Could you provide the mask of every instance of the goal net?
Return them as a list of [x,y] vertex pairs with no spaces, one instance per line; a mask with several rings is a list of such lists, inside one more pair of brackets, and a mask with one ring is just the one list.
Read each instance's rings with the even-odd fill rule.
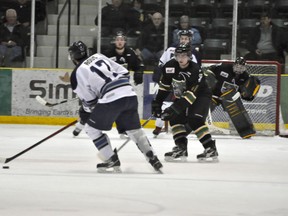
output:
[[[280,92],[281,65],[277,62],[257,61],[247,61],[247,69],[248,73],[254,76],[258,77],[261,82],[261,86],[258,93],[253,101],[248,101],[242,100],[243,103],[253,123],[256,130],[256,135],[270,135],[270,136],[279,134],[279,114]],[[223,111],[222,107],[218,106],[212,113],[211,116],[212,124],[220,130],[215,130],[215,134],[221,134],[221,128],[226,131],[228,130],[232,134],[238,134],[232,123],[227,113]],[[212,64],[217,64],[223,62],[223,61],[204,60],[202,66],[207,67]],[[212,129],[212,134],[214,131]]]

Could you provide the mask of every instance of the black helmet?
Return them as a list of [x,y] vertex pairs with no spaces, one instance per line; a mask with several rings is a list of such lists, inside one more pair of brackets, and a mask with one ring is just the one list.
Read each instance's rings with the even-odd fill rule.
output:
[[115,40],[117,37],[123,37],[126,42],[126,36],[124,32],[122,31],[117,31],[115,36],[114,37]]
[[87,47],[82,41],[78,41],[76,42],[75,42],[70,46],[68,50],[71,58],[71,60],[79,60],[77,61],[84,59],[88,57],[87,52]]
[[234,64],[245,65],[246,65],[246,60],[242,57],[237,57],[234,63]]
[[188,42],[187,44],[180,44],[176,47],[175,51],[176,55],[178,52],[179,54],[182,53],[187,53],[187,54],[190,58],[192,54],[191,47],[191,46]]
[[246,72],[246,60],[242,57],[237,57],[233,65],[233,71],[237,74],[242,74],[245,70]]
[[178,38],[180,38],[182,36],[188,36],[190,39],[190,41],[193,35],[192,31],[188,30],[181,30],[176,34],[178,34]]

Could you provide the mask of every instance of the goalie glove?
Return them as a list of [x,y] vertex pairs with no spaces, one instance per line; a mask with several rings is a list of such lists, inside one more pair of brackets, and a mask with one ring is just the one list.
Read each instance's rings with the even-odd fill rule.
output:
[[244,84],[240,86],[240,91],[242,99],[249,101],[251,101],[253,100],[255,96],[258,92],[260,88],[260,80],[257,78],[253,76],[250,76]]
[[161,106],[162,108],[162,102],[161,102],[154,100],[153,100],[151,104],[151,111],[153,116],[157,118],[160,118],[161,116],[162,111]]

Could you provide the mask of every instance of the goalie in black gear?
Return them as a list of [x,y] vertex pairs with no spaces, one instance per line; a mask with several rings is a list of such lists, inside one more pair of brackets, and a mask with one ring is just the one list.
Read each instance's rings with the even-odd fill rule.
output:
[[[205,81],[205,78],[199,65],[191,61],[191,48],[189,44],[180,44],[175,51],[175,57],[166,63],[161,69],[161,73],[162,75],[159,84],[159,90],[155,98],[152,103],[152,114],[156,117],[160,117],[164,120],[168,120],[171,126],[174,141],[176,146],[169,152],[165,153],[165,160],[168,161],[181,160],[185,161],[188,155],[187,148],[187,135],[192,131],[194,131],[197,137],[202,144],[205,150],[202,154],[197,155],[197,159],[204,160],[211,158],[217,161],[218,153],[216,147],[215,142],[212,138],[208,128],[205,122],[208,112],[212,94]],[[169,94],[171,90],[175,98],[172,105],[164,110],[162,114],[161,107],[163,102]]]
[[213,94],[211,106],[211,113],[215,108],[215,107],[221,104],[223,108],[229,115],[233,124],[237,131],[239,135],[243,138],[249,138],[254,135],[256,132],[252,122],[241,100],[241,98],[248,101],[252,101],[257,93],[260,87],[260,82],[258,78],[254,76],[248,74],[246,70],[246,60],[242,57],[237,57],[234,63],[226,62],[208,67],[207,70],[213,73],[217,82],[213,90]]

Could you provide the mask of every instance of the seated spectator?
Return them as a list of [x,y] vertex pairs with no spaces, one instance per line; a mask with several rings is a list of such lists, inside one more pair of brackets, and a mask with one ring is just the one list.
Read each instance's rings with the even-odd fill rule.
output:
[[[129,6],[123,3],[123,0],[112,0],[112,4],[108,4],[102,8],[102,36],[110,36],[116,34],[117,31],[122,31],[127,32],[128,26],[128,22],[127,16],[129,13]],[[98,15],[95,19],[95,24],[97,27],[98,23]]]
[[191,27],[190,23],[189,22],[189,18],[187,15],[183,15],[182,17],[181,15],[179,22],[179,26],[177,29],[173,30],[173,38],[172,45],[170,46],[176,47],[178,44],[179,39],[179,35],[178,35],[181,30],[187,30],[191,31],[192,35],[192,38],[191,43],[192,49],[194,49],[198,47],[200,47],[201,43],[202,43],[202,39],[200,33],[198,29]]
[[139,36],[144,26],[147,25],[148,21],[150,21],[151,20],[148,13],[143,9],[144,1],[145,0],[133,0],[132,3],[132,7],[129,12],[128,14],[129,26],[128,35],[131,36]]
[[0,58],[1,66],[11,66],[12,62],[19,61],[23,61],[23,50],[24,42],[23,38],[25,37],[25,32],[24,28],[17,20],[17,14],[15,10],[13,9],[8,9],[6,12],[6,17],[5,15],[6,22],[1,25],[0,28]]
[[249,36],[247,40],[247,48],[249,53],[245,55],[245,59],[250,60],[256,60],[277,61],[283,64],[285,61],[284,51],[287,49],[287,39],[285,38],[283,30],[275,25],[271,21],[271,16],[267,13],[262,13],[260,21],[261,25],[250,31]]
[[157,64],[164,50],[164,25],[162,13],[156,12],[152,15],[152,23],[149,23],[143,30],[139,38],[137,46],[136,53],[141,57],[144,62],[144,64],[151,64],[151,60],[155,64]]

